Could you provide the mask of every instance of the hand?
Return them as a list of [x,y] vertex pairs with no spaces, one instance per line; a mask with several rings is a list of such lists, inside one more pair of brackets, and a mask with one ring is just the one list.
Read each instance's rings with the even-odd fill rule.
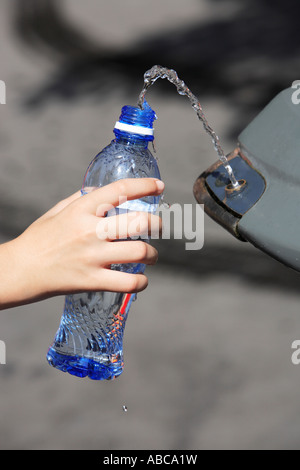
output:
[[0,272],[0,309],[32,302],[56,295],[90,291],[139,292],[147,287],[148,280],[144,274],[132,274],[111,270],[109,265],[123,263],[134,263],[155,264],[158,256],[156,249],[142,240],[119,241],[114,244],[110,234],[115,232],[115,238],[126,238],[135,234],[128,234],[128,227],[138,227],[138,233],[161,229],[161,219],[157,216],[143,212],[107,217],[105,208],[118,205],[120,196],[125,197],[129,200],[136,199],[151,195],[160,195],[164,187],[162,181],[150,178],[120,180],[81,196],[80,191],[59,203],[32,224],[17,238],[0,246],[0,262],[2,266]]

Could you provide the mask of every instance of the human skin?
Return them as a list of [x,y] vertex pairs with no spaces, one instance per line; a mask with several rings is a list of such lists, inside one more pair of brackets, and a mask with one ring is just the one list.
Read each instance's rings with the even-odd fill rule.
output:
[[[159,180],[151,178],[137,178],[120,180],[81,196],[80,191],[61,201],[33,223],[19,237],[0,245],[0,310],[34,302],[58,295],[90,291],[112,291],[132,293],[142,291],[147,287],[148,279],[144,274],[131,274],[110,269],[110,264],[127,263],[143,263],[149,265],[155,264],[158,257],[157,249],[142,240],[130,240],[113,243],[114,239],[125,239],[129,236],[128,227],[137,227],[136,234],[161,231],[161,220],[158,216],[139,212],[105,218],[108,209],[119,204],[121,197],[130,200],[152,195],[158,195],[163,192],[164,184]],[[114,238],[109,237],[109,233],[114,233]],[[130,236],[134,236],[131,229]]]

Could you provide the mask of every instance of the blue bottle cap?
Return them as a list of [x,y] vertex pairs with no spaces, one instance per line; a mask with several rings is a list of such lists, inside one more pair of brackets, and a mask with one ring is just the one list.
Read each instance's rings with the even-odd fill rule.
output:
[[138,107],[128,106],[124,106],[121,111],[120,119],[115,123],[114,131],[117,136],[120,132],[129,133],[141,136],[146,140],[153,140],[154,136],[153,121],[158,118],[155,113],[145,100],[143,110]]

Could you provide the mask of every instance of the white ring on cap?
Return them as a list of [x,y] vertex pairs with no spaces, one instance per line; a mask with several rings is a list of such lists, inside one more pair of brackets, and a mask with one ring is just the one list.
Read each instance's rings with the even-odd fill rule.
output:
[[132,133],[137,134],[154,136],[154,131],[153,129],[141,126],[130,125],[128,124],[117,121],[115,125],[115,129]]

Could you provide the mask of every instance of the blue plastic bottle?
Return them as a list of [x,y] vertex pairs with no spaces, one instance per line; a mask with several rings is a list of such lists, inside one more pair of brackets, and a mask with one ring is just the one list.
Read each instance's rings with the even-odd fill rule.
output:
[[[91,292],[71,295],[66,296],[64,310],[59,327],[53,343],[48,350],[47,359],[49,364],[63,371],[79,377],[88,377],[95,380],[112,379],[121,374],[123,369],[123,336],[125,324],[131,304],[136,294],[127,294],[115,292]],[[124,106],[119,119],[114,128],[115,139],[96,156],[89,166],[85,175],[82,187],[82,195],[94,188],[101,187],[119,179],[130,178],[150,177],[161,178],[156,160],[148,149],[148,142],[153,140],[153,122],[156,118],[155,113],[145,101],[143,110],[136,107]],[[159,196],[149,196],[142,199],[127,202],[118,207],[115,211],[145,211],[155,213],[159,202]],[[112,265],[112,269],[135,273],[142,273],[145,268],[145,264]]]

